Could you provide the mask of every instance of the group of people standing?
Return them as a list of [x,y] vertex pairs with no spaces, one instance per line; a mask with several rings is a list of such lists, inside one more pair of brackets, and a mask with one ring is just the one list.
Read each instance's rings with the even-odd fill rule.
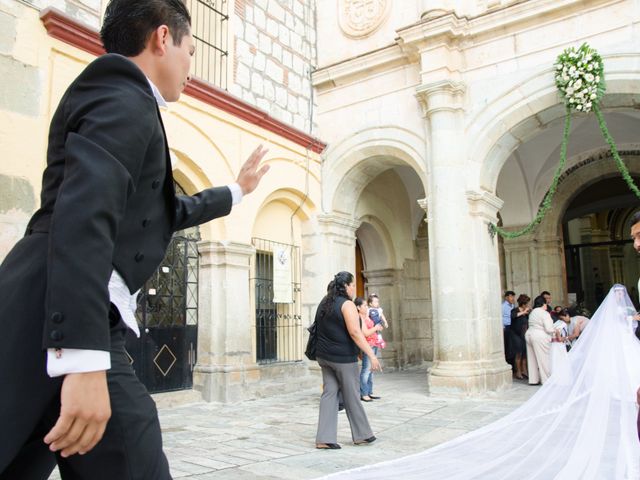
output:
[[588,318],[580,316],[572,316],[567,308],[551,306],[551,295],[548,291],[544,291],[534,299],[532,307],[530,297],[525,294],[520,294],[515,302],[515,291],[506,291],[502,307],[502,318],[504,331],[505,353],[507,361],[512,364],[515,378],[520,379],[528,379],[529,384],[534,385],[545,382],[551,374],[552,368],[551,355],[552,343],[559,343],[567,352],[586,326]]

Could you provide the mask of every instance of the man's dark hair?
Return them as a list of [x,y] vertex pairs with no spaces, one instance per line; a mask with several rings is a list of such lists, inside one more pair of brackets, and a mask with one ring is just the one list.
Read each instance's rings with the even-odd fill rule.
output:
[[631,224],[631,226],[633,226],[640,222],[640,211],[634,213],[632,217]]
[[516,295],[514,291],[508,290],[504,293],[504,297],[511,296],[511,295],[515,296]]
[[105,50],[109,53],[116,53],[129,57],[136,56],[143,51],[150,36],[160,25],[167,25],[173,38],[174,45],[180,45],[184,36],[190,31],[191,20],[189,12],[182,0],[110,0],[105,12],[104,22],[100,33]]
[[544,291],[540,293],[540,296],[549,295],[549,296],[551,295],[550,292],[546,291]]

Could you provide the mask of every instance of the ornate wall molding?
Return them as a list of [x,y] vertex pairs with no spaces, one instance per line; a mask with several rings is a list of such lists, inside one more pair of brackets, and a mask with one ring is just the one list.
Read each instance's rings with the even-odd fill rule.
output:
[[373,33],[384,24],[388,17],[391,9],[391,0],[338,0],[338,13],[339,25],[346,36],[357,39],[365,37]]
[[[265,112],[224,91],[212,85],[197,79],[192,79],[184,90],[184,93],[205,103],[293,142],[316,153],[322,153],[327,146],[324,142],[272,117]],[[84,25],[65,14],[53,8],[47,8],[41,12],[40,18],[50,36],[96,56],[104,54],[104,49],[97,31]]]

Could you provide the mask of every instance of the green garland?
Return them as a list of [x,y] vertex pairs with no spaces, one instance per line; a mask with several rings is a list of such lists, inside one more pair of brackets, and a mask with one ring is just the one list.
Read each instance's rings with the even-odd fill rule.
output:
[[602,59],[598,52],[585,43],[577,49],[571,47],[565,50],[559,55],[555,65],[555,82],[564,100],[566,108],[565,122],[560,154],[560,161],[550,188],[543,200],[534,219],[525,227],[518,231],[507,231],[489,222],[489,231],[492,237],[497,234],[505,238],[513,239],[530,233],[542,220],[549,209],[565,166],[568,140],[570,131],[572,110],[587,113],[593,110],[597,118],[600,128],[614,158],[617,166],[630,189],[640,198],[640,190],[635,184],[626,166],[619,155],[615,143],[608,130],[603,114],[599,107],[599,103],[605,93],[604,67]]

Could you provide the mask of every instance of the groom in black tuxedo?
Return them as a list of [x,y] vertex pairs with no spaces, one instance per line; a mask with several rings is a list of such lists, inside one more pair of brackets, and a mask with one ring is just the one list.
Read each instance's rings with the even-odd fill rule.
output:
[[69,87],[52,119],[40,207],[29,222],[25,237],[18,242],[0,266],[0,390],[0,479],[47,479],[57,460],[63,479],[170,479],[154,402],[134,374],[123,351],[126,328],[138,329],[129,306],[133,296],[161,262],[173,232],[229,214],[233,204],[255,189],[268,167],[257,168],[267,150],[258,147],[244,164],[234,185],[208,189],[193,196],[175,196],[169,151],[158,105],[178,99],[188,80],[194,41],[190,31],[190,15],[181,0],[110,0],[101,34],[107,54],[93,61]]

